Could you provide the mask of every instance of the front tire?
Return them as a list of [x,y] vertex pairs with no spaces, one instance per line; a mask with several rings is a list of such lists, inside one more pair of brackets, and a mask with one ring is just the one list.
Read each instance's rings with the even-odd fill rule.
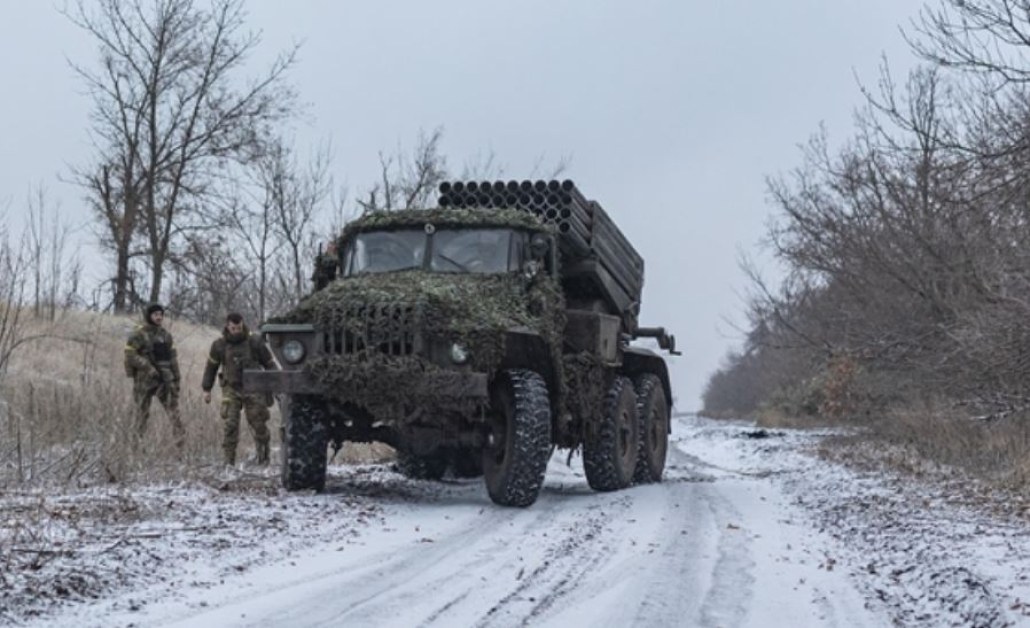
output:
[[589,486],[598,491],[612,491],[628,487],[632,482],[637,462],[639,445],[639,422],[637,414],[637,399],[631,380],[622,376],[616,376],[605,398],[603,414],[593,432],[584,444],[584,468]]
[[634,478],[635,483],[652,483],[661,481],[667,455],[669,432],[669,410],[665,392],[660,379],[656,375],[648,373],[637,377],[635,383],[639,421],[639,453]]
[[542,486],[551,449],[551,418],[550,403],[546,383],[540,375],[532,371],[520,369],[505,370],[497,379],[491,389],[491,431],[488,444],[483,451],[483,472],[488,494],[495,503],[504,506],[527,507],[536,501]]
[[296,395],[286,399],[283,418],[282,459],[281,475],[282,485],[288,490],[310,490],[323,491],[325,484],[327,460],[328,433],[324,408],[316,397]]

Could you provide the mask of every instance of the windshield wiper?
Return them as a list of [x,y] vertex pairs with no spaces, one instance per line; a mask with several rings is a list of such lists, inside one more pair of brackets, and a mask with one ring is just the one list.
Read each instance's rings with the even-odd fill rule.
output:
[[435,253],[434,257],[441,259],[451,264],[461,271],[465,272],[469,272],[469,269],[460,263],[449,257],[441,253]]

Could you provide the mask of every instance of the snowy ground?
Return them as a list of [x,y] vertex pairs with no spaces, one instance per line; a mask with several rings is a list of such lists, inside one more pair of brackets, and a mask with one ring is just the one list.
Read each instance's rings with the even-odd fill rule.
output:
[[283,494],[272,473],[247,473],[187,486],[158,486],[132,492],[96,489],[58,496],[29,493],[0,493],[0,624],[63,626],[240,625],[341,626],[884,626],[1030,626],[1030,511],[1010,498],[987,494],[942,472],[919,482],[862,466],[821,443],[829,433],[759,430],[741,423],[718,423],[690,417],[676,420],[665,483],[604,494],[589,491],[578,459],[553,458],[540,500],[528,510],[492,506],[479,480],[420,482],[405,479],[384,466],[333,467],[325,495]]

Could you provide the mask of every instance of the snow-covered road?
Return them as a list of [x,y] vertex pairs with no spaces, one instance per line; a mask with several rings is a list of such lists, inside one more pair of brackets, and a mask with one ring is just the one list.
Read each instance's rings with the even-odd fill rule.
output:
[[[1019,606],[1018,569],[1004,583],[987,574],[975,582],[985,588],[1009,584],[1007,596],[963,596],[961,586],[923,596],[889,590],[889,584],[867,572],[867,564],[899,559],[827,527],[824,514],[862,497],[861,491],[847,494],[849,472],[798,451],[820,437],[814,433],[760,431],[749,426],[687,417],[676,420],[665,482],[612,493],[594,493],[588,488],[578,459],[552,458],[539,502],[526,510],[494,507],[478,480],[423,482],[405,479],[384,467],[335,468],[324,495],[275,494],[245,506],[228,498],[221,509],[272,509],[277,517],[298,519],[245,550],[195,552],[163,561],[154,568],[175,576],[148,578],[144,586],[105,595],[95,602],[73,605],[45,621],[46,625],[165,626],[756,626],[1010,625],[1027,619]],[[1006,535],[1014,560],[1028,556],[1026,532]],[[328,527],[319,518],[339,516]],[[966,606],[948,601],[955,593]],[[920,539],[908,539],[915,552]]]
[[285,565],[276,565],[233,580],[200,596],[208,605],[173,614],[181,625],[396,626],[658,626],[883,625],[863,609],[862,599],[843,577],[833,577],[819,561],[819,537],[793,523],[768,478],[722,471],[707,474],[704,459],[676,451],[667,482],[611,494],[591,493],[577,467],[556,459],[549,470],[547,487],[537,504],[526,510],[501,509],[487,503],[476,481],[437,499],[393,504],[384,514],[386,525],[364,534],[359,542],[342,547],[334,544],[307,552]]

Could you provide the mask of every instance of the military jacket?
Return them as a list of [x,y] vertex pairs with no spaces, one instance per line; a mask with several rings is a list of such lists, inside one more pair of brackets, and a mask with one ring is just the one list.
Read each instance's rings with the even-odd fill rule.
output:
[[259,336],[245,332],[235,339],[223,329],[223,336],[212,343],[203,377],[202,386],[203,391],[210,391],[213,387],[216,375],[220,369],[220,384],[237,391],[242,391],[242,374],[245,369],[276,369],[272,355]]
[[138,379],[149,375],[155,370],[162,375],[163,379],[171,379],[178,381],[180,374],[176,351],[171,333],[164,328],[151,324],[144,324],[137,327],[135,331],[129,336],[125,350],[125,367],[127,375]]

